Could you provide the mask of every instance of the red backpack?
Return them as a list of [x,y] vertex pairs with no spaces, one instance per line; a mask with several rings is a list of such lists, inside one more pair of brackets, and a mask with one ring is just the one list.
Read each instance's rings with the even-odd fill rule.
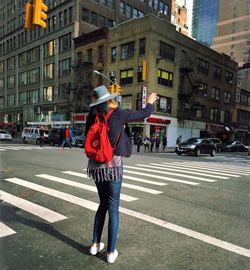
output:
[[[107,163],[111,161],[113,156],[113,149],[111,145],[107,134],[109,130],[109,128],[107,124],[107,121],[110,116],[113,112],[112,108],[106,115],[102,114],[96,113],[95,122],[91,127],[88,132],[86,136],[85,145],[85,152],[88,158],[95,160],[101,163]],[[99,117],[101,114],[104,119],[102,123],[99,118]]]

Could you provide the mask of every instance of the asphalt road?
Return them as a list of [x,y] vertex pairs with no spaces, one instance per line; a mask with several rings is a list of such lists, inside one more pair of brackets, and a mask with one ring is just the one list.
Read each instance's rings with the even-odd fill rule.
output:
[[[8,269],[34,270],[41,269],[51,270],[64,269],[87,269],[166,270],[206,269],[213,270],[220,269],[231,270],[249,270],[250,246],[249,220],[250,212],[250,184],[250,157],[245,153],[222,153],[213,158],[209,156],[194,157],[190,156],[178,156],[173,153],[136,153],[130,158],[125,160],[125,169],[120,212],[120,228],[117,244],[119,256],[114,265],[107,265],[105,251],[96,257],[90,256],[88,252],[91,241],[93,220],[98,201],[94,183],[85,177],[87,161],[82,149],[63,150],[46,146],[41,148],[35,145],[9,144],[0,144],[1,178],[0,266],[1,270]],[[103,241],[107,243],[107,225],[104,226]]]

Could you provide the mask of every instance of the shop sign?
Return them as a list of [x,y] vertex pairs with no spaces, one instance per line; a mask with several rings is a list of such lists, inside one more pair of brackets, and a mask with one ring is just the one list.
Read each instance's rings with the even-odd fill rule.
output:
[[147,103],[147,87],[143,86],[142,89],[142,108],[145,108]]
[[162,124],[167,125],[171,123],[171,120],[158,118],[151,118],[151,117],[147,119],[147,122],[151,123]]
[[78,124],[82,123],[86,123],[86,120],[87,114],[75,114],[74,117],[74,122],[75,124],[80,123]]

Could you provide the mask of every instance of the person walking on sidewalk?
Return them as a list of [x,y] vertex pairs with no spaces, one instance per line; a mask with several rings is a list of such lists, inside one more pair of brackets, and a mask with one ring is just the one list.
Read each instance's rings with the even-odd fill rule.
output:
[[146,153],[147,151],[147,149],[149,153],[149,151],[150,141],[148,136],[145,136],[143,140],[144,150]]
[[[152,113],[154,109],[153,103],[156,101],[157,97],[156,93],[152,93],[149,97],[146,107],[142,109],[134,111],[120,109],[114,99],[117,95],[117,93],[110,94],[105,86],[101,86],[94,89],[93,94],[94,101],[89,105],[91,109],[87,118],[85,136],[87,136],[88,132],[93,124],[95,123],[96,113],[100,113],[107,115],[110,109],[114,109],[107,122],[109,128],[108,137],[112,146],[116,148],[113,151],[113,157],[111,161],[107,163],[99,163],[98,161],[91,159],[88,160],[87,173],[90,178],[93,179],[96,185],[100,202],[98,209],[96,213],[94,222],[92,244],[90,248],[90,254],[95,255],[104,249],[104,243],[100,241],[107,211],[109,215],[108,230],[107,263],[114,263],[118,256],[118,252],[116,248],[116,242],[119,226],[119,208],[121,187],[123,178],[123,157],[129,157],[132,152],[132,142],[130,138],[128,141],[128,136],[124,127],[128,122],[133,122],[139,119],[143,119],[149,117]],[[127,144],[131,144],[129,148]]]
[[41,126],[39,131],[40,137],[40,142],[39,143],[40,147],[42,147],[45,139],[45,135],[44,137],[45,133],[43,126]]
[[155,139],[154,135],[151,135],[150,142],[150,152],[153,152],[154,145],[155,143]]
[[65,146],[68,146],[70,148],[72,148],[71,143],[70,130],[68,126],[67,125],[65,129],[64,130],[64,134],[63,132],[64,138],[64,139],[62,143],[62,147],[64,150]]
[[155,140],[155,151],[158,152],[159,152],[160,142],[160,138],[158,134]]
[[136,141],[137,147],[137,152],[140,152],[140,148],[142,144],[142,136],[140,133],[139,136],[138,136]]
[[163,136],[162,145],[162,149],[164,152],[167,144],[167,139],[166,135]]

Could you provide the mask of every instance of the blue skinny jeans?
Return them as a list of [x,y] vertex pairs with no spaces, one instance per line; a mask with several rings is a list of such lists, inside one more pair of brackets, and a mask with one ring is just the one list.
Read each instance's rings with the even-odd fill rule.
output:
[[115,181],[104,181],[96,182],[100,203],[97,211],[95,217],[93,235],[93,243],[101,243],[101,238],[102,232],[105,220],[107,210],[109,215],[108,230],[108,241],[107,252],[109,253],[114,252],[116,246],[116,242],[119,226],[119,212],[120,196],[123,174],[121,170],[120,177]]

